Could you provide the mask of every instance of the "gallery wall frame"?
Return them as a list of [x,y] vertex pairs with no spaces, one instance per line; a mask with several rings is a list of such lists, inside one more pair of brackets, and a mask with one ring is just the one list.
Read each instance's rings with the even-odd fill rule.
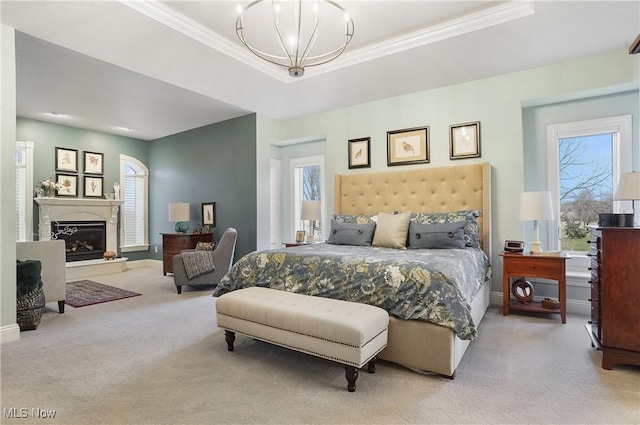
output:
[[55,151],[56,171],[59,171],[69,173],[78,173],[78,151],[75,149],[55,147]]
[[471,122],[453,125],[450,126],[450,160],[480,157],[481,155],[480,132],[480,121]]
[[348,169],[363,168],[371,168],[370,139],[370,137],[363,137],[365,138],[351,139],[348,142]]
[[387,132],[387,165],[390,166],[411,164],[430,163],[429,146],[429,126],[424,127],[420,127],[390,131]]
[[56,196],[61,197],[78,197],[78,176],[70,174],[56,173],[56,181],[61,185],[61,189],[57,191]]
[[207,203],[202,203],[202,225],[207,226],[216,227],[215,208],[215,202],[209,202]]
[[84,174],[89,174],[102,175],[104,172],[104,163],[103,165],[104,155],[101,153],[83,151],[84,162]]
[[84,197],[91,198],[103,198],[104,195],[103,190],[103,177],[84,176]]

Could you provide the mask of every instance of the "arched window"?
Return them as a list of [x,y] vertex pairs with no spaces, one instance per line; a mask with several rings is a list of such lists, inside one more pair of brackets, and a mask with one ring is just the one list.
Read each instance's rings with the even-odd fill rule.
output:
[[141,162],[135,158],[124,155],[120,155],[120,164],[121,198],[124,202],[120,210],[120,251],[125,252],[148,250],[149,246],[148,227],[148,182],[149,172],[147,167]]

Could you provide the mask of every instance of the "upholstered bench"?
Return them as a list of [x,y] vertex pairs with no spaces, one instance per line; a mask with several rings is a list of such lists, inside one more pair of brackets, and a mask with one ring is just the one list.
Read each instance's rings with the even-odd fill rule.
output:
[[355,383],[358,377],[358,369],[368,363],[368,373],[375,373],[375,362],[377,354],[385,348],[387,343],[389,317],[387,312],[380,308],[369,305],[306,295],[259,287],[253,287],[230,292],[219,297],[216,302],[216,313],[218,326],[225,330],[225,338],[229,351],[233,351],[236,332],[270,343],[344,364],[348,383],[347,389],[351,392],[355,391]]

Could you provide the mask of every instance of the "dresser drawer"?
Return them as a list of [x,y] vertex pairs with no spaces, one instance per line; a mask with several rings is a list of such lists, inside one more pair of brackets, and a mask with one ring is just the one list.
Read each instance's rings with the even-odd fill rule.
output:
[[505,264],[505,272],[516,275],[520,275],[524,277],[531,276],[554,279],[559,275],[564,273],[564,262],[552,261],[542,258],[533,258],[529,255],[525,261],[512,260]]
[[164,242],[163,245],[165,248],[170,247],[187,247],[189,246],[190,238],[187,234],[183,236],[173,236],[170,238],[165,238],[163,242]]

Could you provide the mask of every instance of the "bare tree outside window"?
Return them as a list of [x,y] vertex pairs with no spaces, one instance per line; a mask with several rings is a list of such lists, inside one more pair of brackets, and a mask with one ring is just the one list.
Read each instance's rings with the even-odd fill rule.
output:
[[585,251],[589,249],[587,240],[588,232],[587,225],[597,223],[599,214],[613,212],[613,200],[612,196],[613,186],[612,175],[613,135],[609,133],[582,137],[564,138],[559,140],[560,195],[561,227],[561,246],[563,250],[574,251]]
[[314,165],[312,166],[307,166],[303,168],[303,200],[320,200],[320,165]]

